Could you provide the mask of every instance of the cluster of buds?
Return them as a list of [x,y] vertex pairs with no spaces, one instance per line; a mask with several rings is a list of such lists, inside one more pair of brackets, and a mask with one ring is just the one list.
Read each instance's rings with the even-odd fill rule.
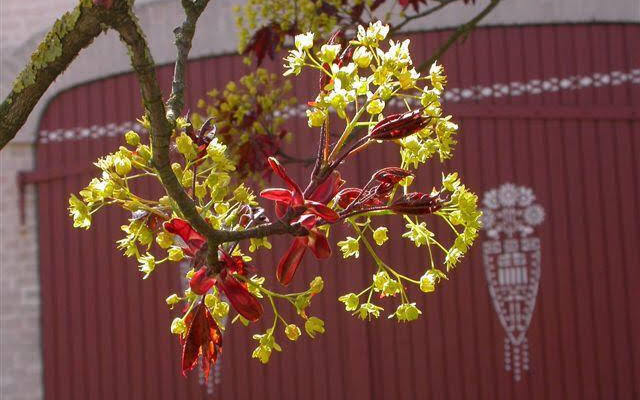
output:
[[388,167],[375,172],[369,182],[362,188],[345,188],[337,194],[337,204],[344,210],[339,214],[343,217],[356,215],[364,212],[389,210],[399,214],[418,215],[424,215],[433,213],[441,209],[446,200],[440,193],[425,194],[417,192],[407,193],[389,203],[390,195],[397,184],[406,179],[415,175],[411,172],[397,167]]
[[392,140],[401,139],[411,135],[427,127],[432,117],[424,115],[422,109],[417,109],[400,114],[393,114],[383,119],[374,126],[369,135],[373,140]]

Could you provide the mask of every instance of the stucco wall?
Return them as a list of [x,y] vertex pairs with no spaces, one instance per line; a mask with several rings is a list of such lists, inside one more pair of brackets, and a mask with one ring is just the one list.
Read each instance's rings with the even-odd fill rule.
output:
[[19,193],[16,183],[17,171],[31,169],[33,165],[33,156],[32,145],[25,143],[16,143],[8,146],[0,152],[0,349],[0,398],[4,400],[38,399],[42,397],[41,371],[39,285],[37,263],[37,226],[35,216],[35,194],[33,188],[27,188],[25,202],[26,219],[23,225],[20,220],[18,204]]

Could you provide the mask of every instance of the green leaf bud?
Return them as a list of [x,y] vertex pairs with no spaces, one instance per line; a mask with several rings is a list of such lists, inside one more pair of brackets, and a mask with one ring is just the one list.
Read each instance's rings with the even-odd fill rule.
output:
[[311,281],[310,286],[310,290],[312,294],[316,294],[321,293],[324,287],[324,282],[322,278],[323,277],[317,276]]
[[182,249],[178,247],[171,247],[168,251],[168,259],[175,262],[182,260],[184,257],[184,253]]
[[285,329],[285,333],[288,339],[292,341],[296,341],[300,336],[301,335],[301,331],[297,325],[293,324],[288,324]]
[[126,143],[132,146],[138,146],[140,142],[140,138],[138,134],[134,131],[131,130],[125,133],[125,137]]
[[387,232],[388,232],[388,228],[384,227],[379,227],[374,231],[373,236],[374,239],[376,243],[380,246],[384,244],[388,239]]
[[384,109],[385,105],[385,102],[379,99],[374,99],[367,105],[366,110],[369,114],[374,115],[380,114]]
[[186,325],[183,320],[182,318],[176,318],[172,321],[171,326],[171,332],[174,334],[179,335],[183,334],[186,330]]
[[172,310],[173,306],[181,301],[181,299],[178,295],[174,293],[166,298],[166,304],[171,307]]
[[339,301],[344,303],[346,311],[354,311],[358,308],[359,302],[359,298],[356,294],[352,293],[347,294],[339,297],[338,299]]
[[121,156],[114,158],[114,166],[117,174],[121,176],[125,176],[131,171],[132,167],[131,161],[128,158]]
[[324,323],[324,321],[316,317],[309,317],[305,323],[305,330],[307,333],[311,338],[315,338],[315,334],[317,333],[321,333],[321,334],[325,332]]
[[170,247],[174,242],[174,240],[173,235],[167,232],[163,231],[161,231],[156,237],[156,242],[161,248],[166,249]]

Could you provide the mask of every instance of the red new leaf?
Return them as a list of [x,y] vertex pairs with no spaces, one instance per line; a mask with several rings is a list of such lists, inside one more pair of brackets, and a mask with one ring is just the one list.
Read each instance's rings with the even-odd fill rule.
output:
[[389,208],[393,211],[404,214],[419,215],[429,214],[437,211],[443,206],[443,201],[438,195],[434,196],[423,193],[413,192],[405,195],[396,200]]
[[284,38],[284,34],[277,24],[271,24],[264,27],[255,32],[244,51],[243,55],[253,52],[256,58],[258,67],[267,54],[272,60],[274,57],[276,48],[281,44]]
[[249,292],[245,284],[240,282],[224,268],[219,274],[219,278],[216,283],[219,289],[224,292],[234,309],[241,315],[248,320],[253,322],[258,320],[263,315],[263,308],[261,304],[254,295]]
[[189,284],[192,292],[198,295],[203,295],[207,293],[215,283],[215,279],[211,277],[207,276],[207,267],[201,267],[193,276],[190,281]]
[[194,368],[200,355],[202,356],[202,369],[207,380],[211,368],[215,363],[222,350],[222,336],[219,328],[215,321],[202,301],[189,313],[185,319],[187,329],[185,337],[182,341],[183,345],[182,358],[182,369],[183,375]]
[[413,173],[404,169],[396,167],[388,167],[377,171],[372,177],[372,179],[380,182],[395,185],[403,179],[409,176],[413,176]]
[[283,285],[288,285],[292,280],[294,275],[302,260],[307,248],[307,237],[298,237],[293,240],[289,248],[279,262],[276,272],[276,279]]
[[163,224],[165,230],[170,233],[178,235],[183,240],[187,247],[185,250],[189,256],[195,256],[202,247],[206,244],[206,238],[193,229],[191,225],[188,222],[178,218],[174,218]]
[[430,121],[430,117],[423,115],[421,109],[417,109],[412,111],[408,111],[404,113],[389,115],[375,125],[370,134],[371,138],[378,140],[393,140],[403,138],[411,135],[426,127]]

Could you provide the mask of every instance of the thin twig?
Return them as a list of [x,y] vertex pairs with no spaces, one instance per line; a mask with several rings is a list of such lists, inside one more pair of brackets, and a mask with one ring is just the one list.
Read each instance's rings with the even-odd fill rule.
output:
[[459,38],[468,36],[482,19],[492,11],[500,2],[500,0],[491,0],[491,2],[477,15],[466,23],[458,27],[454,33],[437,49],[429,59],[417,68],[420,73],[430,68],[432,64],[442,56]]
[[119,34],[124,43],[128,46],[132,65],[138,79],[140,86],[145,110],[151,122],[153,154],[152,160],[164,187],[167,191],[171,198],[175,200],[181,212],[196,230],[211,240],[216,240],[220,238],[219,232],[214,229],[200,216],[192,199],[187,195],[170,166],[169,149],[172,128],[166,117],[164,104],[155,71],[155,64],[142,31],[131,9],[125,12],[115,21],[111,21],[111,25]]
[[313,157],[302,158],[293,156],[286,153],[282,150],[278,149],[276,155],[281,156],[281,164],[301,164],[306,167],[307,167],[314,163],[316,159]]
[[195,32],[196,24],[198,19],[208,4],[210,0],[182,0],[182,5],[186,14],[186,18],[182,25],[174,30],[175,36],[175,42],[178,52],[174,68],[174,72],[172,84],[172,92],[167,102],[167,118],[172,124],[181,113],[184,106],[184,87],[185,69]]
[[400,30],[407,24],[411,21],[417,19],[427,16],[440,10],[450,4],[461,0],[444,0],[440,2],[439,1],[439,5],[431,8],[420,13],[414,14],[407,17],[399,24],[394,26],[390,30],[390,35],[392,35]]

